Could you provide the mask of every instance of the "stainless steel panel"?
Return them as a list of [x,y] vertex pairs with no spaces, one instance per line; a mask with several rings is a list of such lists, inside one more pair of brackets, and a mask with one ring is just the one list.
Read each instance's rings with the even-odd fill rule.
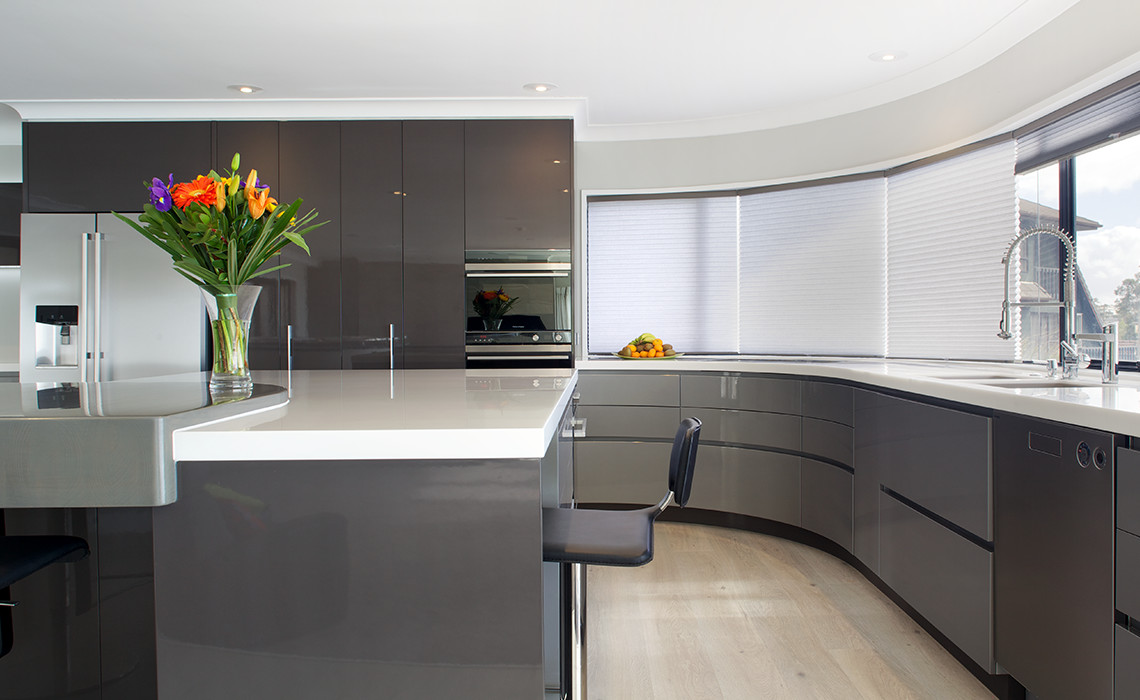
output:
[[1131,700],[1140,697],[1140,637],[1117,625],[1114,629],[1115,643],[1114,699],[1119,700]]
[[630,442],[576,441],[574,447],[574,487],[575,501],[579,503],[614,503],[651,505],[657,503],[667,491],[668,464],[672,447],[671,443],[659,442]]
[[581,405],[626,405],[649,406],[679,406],[680,379],[678,374],[661,374],[647,371],[625,372],[603,371],[594,372],[584,371],[579,373],[579,391],[581,395]]
[[[1029,690],[1040,697],[1111,698],[1114,608],[1113,534],[1113,437],[1105,433],[999,413],[995,418],[995,588],[996,661]],[[1081,466],[1078,447],[1082,442],[1103,452],[1110,462],[1103,468]]]
[[[582,406],[578,407],[578,417],[585,420],[586,438],[650,438],[671,439],[675,436],[680,420],[680,410],[676,408],[650,407],[640,406],[633,407],[620,406]],[[702,426],[702,438],[705,437]]]
[[[83,233],[95,231],[95,216],[88,214],[23,214],[21,218],[21,255],[19,351],[21,381],[50,382],[80,382],[80,367],[37,367],[35,305],[81,305],[83,268],[81,256],[83,248]],[[79,342],[87,330],[81,307],[79,335],[73,342]]]
[[1117,447],[1116,474],[1116,501],[1117,505],[1116,526],[1133,534],[1140,536],[1140,451]]
[[792,415],[752,411],[741,411],[722,409],[694,408],[686,406],[679,411],[682,416],[694,416],[702,421],[701,443],[722,442],[761,447],[768,447],[798,451],[801,447],[801,417]]
[[681,377],[681,404],[687,406],[765,411],[798,415],[801,413],[800,380],[744,376],[727,374],[719,376],[711,375],[686,374]]
[[800,458],[790,455],[742,448],[703,445],[699,446],[689,506],[770,519],[794,525],[800,525]]
[[853,387],[819,381],[804,380],[802,384],[802,412],[805,417],[812,417],[843,424],[849,426],[853,426]]
[[853,466],[854,456],[854,429],[846,425],[825,420],[806,417],[802,419],[802,432],[803,452],[834,460],[849,466]]
[[1116,609],[1133,618],[1140,619],[1140,537],[1118,529],[1115,536],[1115,605]]
[[800,458],[800,471],[801,527],[826,537],[848,550],[852,551],[852,500],[853,474],[838,467],[806,458]]
[[[993,655],[993,632],[991,620],[994,558],[991,553],[938,524],[885,493],[880,492],[881,518],[881,544],[880,575],[886,583],[984,669],[994,672]],[[1042,610],[1041,615],[1048,618],[1048,611]]]
[[100,381],[129,379],[202,370],[207,341],[204,305],[198,288],[173,270],[170,256],[111,214],[98,214],[97,230],[101,237],[102,255],[99,326],[100,345],[91,347],[101,354],[101,368],[97,374]]
[[335,697],[540,698],[543,692],[543,601],[541,553],[540,466],[538,460],[445,461],[390,461],[181,463],[179,472],[180,500],[154,512],[155,587],[159,697],[168,700],[232,697],[270,697],[282,700]]
[[874,462],[879,470],[880,483],[987,541],[992,541],[991,492],[990,418],[889,396],[880,396],[858,411],[855,436],[857,471],[865,464]]

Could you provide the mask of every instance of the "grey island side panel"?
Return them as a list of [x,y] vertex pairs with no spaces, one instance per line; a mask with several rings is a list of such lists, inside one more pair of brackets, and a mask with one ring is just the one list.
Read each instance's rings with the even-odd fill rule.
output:
[[159,697],[166,700],[212,697],[272,697],[281,700],[323,697],[541,698],[543,690],[543,620],[540,459],[455,461],[443,460],[236,462],[180,462],[178,502],[154,511],[155,597]]

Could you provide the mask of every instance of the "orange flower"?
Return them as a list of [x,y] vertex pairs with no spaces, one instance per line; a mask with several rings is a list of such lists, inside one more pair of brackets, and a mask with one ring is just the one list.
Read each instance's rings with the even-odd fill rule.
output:
[[251,191],[251,188],[247,188],[246,193],[248,207],[251,215],[254,219],[258,219],[264,212],[268,203],[268,199],[269,189],[267,188],[257,191]]
[[199,176],[191,182],[178,184],[170,191],[175,206],[183,208],[194,201],[205,206],[214,206],[217,196],[217,189],[215,185],[215,181],[207,176]]

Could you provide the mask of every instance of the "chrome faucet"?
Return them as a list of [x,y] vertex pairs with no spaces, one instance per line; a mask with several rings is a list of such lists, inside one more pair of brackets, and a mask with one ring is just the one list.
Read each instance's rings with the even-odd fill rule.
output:
[[[1075,249],[1068,235],[1056,227],[1037,227],[1023,231],[1013,239],[1002,259],[1004,267],[1005,293],[998,336],[1004,339],[1012,338],[1010,310],[1012,306],[1064,307],[1065,338],[1060,341],[1059,350],[1063,379],[1075,379],[1078,375],[1078,370],[1087,367],[1089,363],[1088,356],[1079,352],[1077,343],[1078,339],[1100,339],[1105,341],[1107,354],[1107,340],[1101,336],[1109,334],[1107,325],[1103,334],[1088,334],[1081,337],[1074,333],[1075,313]],[[1064,243],[1067,252],[1064,278],[1063,301],[1011,302],[1009,298],[1009,268],[1013,251],[1028,237],[1041,234],[1054,236]],[[1114,354],[1116,345],[1114,330],[1112,344]],[[1055,366],[1050,367],[1050,376],[1054,376]],[[1113,363],[1112,374],[1115,382],[1115,363]],[[1109,382],[1106,369],[1104,382]],[[1109,364],[1106,358],[1104,365]]]

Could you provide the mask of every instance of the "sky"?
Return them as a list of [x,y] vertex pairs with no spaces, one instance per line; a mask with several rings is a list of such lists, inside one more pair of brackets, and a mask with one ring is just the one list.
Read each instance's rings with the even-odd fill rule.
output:
[[[1076,205],[1078,215],[1099,222],[1101,227],[1093,231],[1079,231],[1077,235],[1077,261],[1093,296],[1099,301],[1110,304],[1115,298],[1114,290],[1123,280],[1140,272],[1140,135],[1134,135],[1078,156],[1075,164],[1077,188]],[[1018,177],[1018,197],[1057,207],[1057,170],[1055,166]]]

